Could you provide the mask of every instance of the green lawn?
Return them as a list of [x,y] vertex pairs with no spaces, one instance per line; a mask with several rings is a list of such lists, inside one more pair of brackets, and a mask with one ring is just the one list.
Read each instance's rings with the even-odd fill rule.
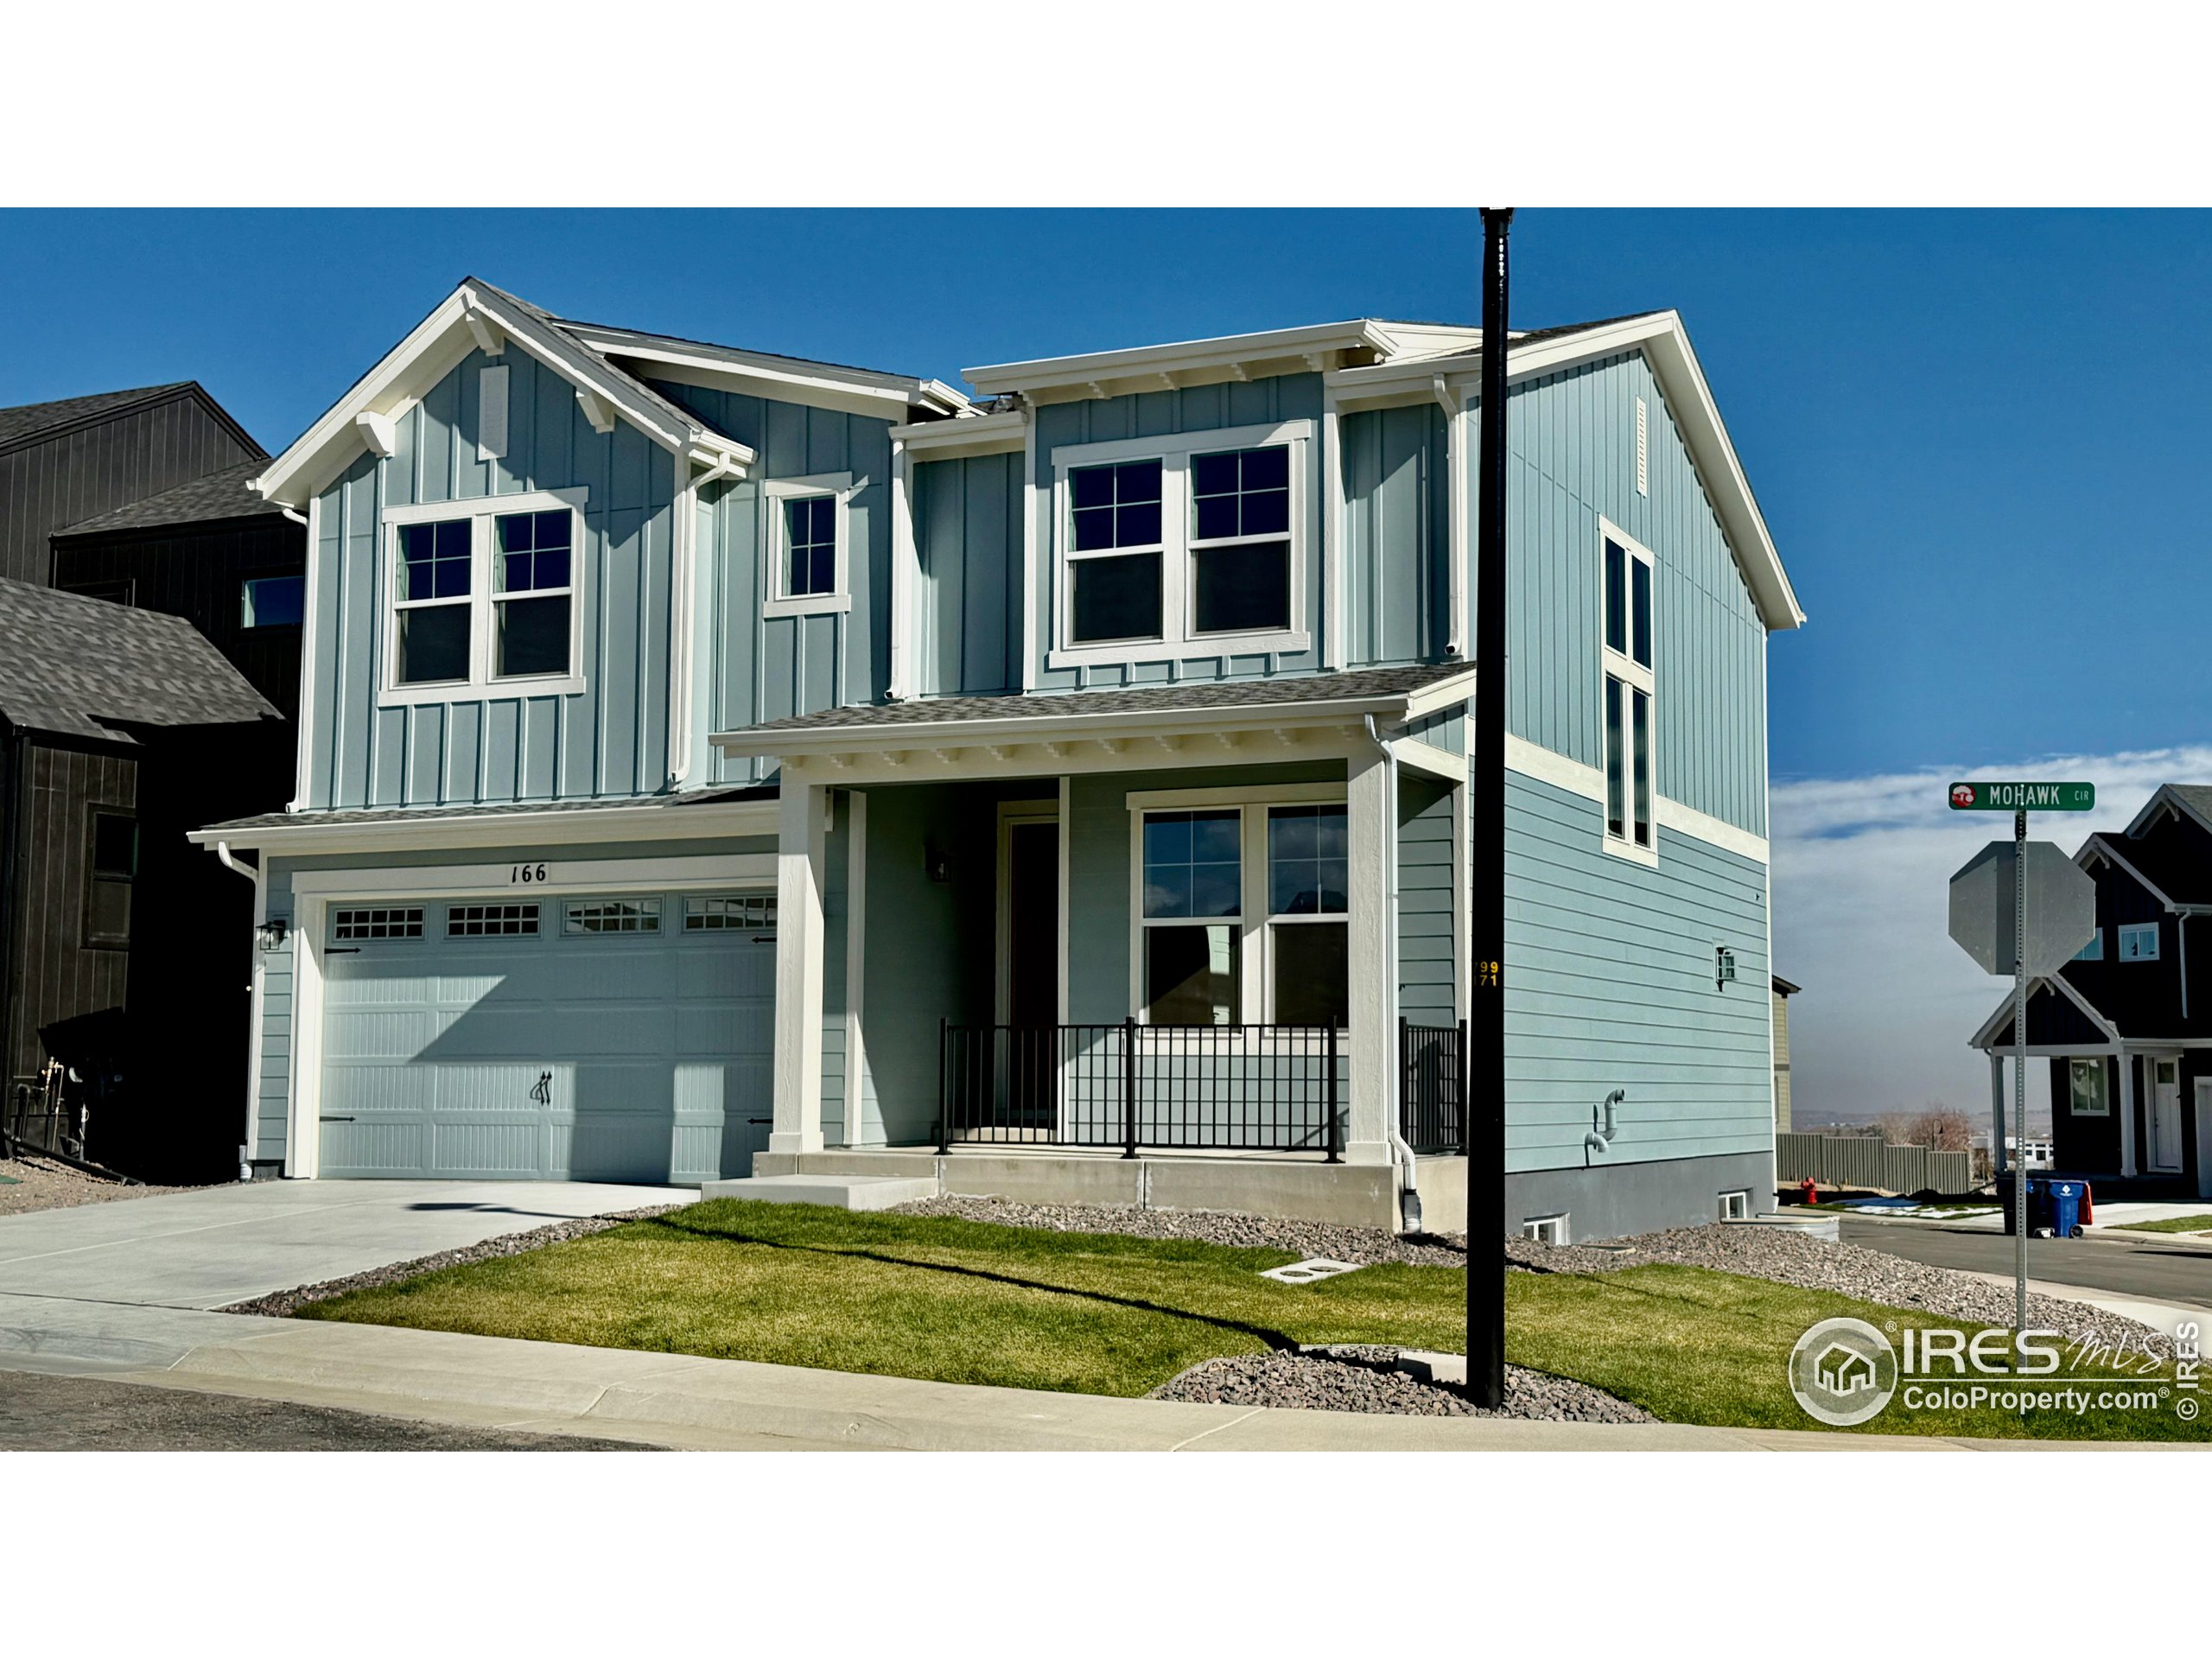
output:
[[[1464,1275],[1455,1269],[1388,1264],[1297,1287],[1260,1278],[1257,1270],[1294,1259],[1285,1252],[719,1200],[534,1252],[454,1268],[310,1306],[302,1316],[1017,1387],[1137,1396],[1202,1359],[1297,1343],[1374,1342],[1458,1352],[1465,1344]],[[1597,1275],[1513,1274],[1509,1280],[1509,1352],[1517,1363],[1591,1382],[1675,1421],[1791,1427],[1815,1427],[1789,1395],[1783,1363],[1798,1335],[1818,1319],[1849,1313],[1880,1324],[1934,1324],[1928,1317],[1700,1268],[1651,1265]],[[1869,1430],[1894,1433],[2061,1435],[2070,1438],[2166,1438],[2182,1427],[2163,1412],[2025,1426],[1995,1414],[1905,1414],[1895,1404]]]
[[2115,1224],[2113,1230],[2137,1230],[2163,1234],[2185,1234],[2212,1231],[2212,1214],[2201,1214],[2139,1223]]

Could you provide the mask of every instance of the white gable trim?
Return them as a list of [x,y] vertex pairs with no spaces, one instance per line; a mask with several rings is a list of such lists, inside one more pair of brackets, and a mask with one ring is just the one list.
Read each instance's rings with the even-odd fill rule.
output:
[[626,420],[662,448],[712,464],[728,460],[741,472],[755,460],[753,451],[696,426],[680,426],[591,359],[582,347],[492,294],[463,283],[253,480],[264,499],[296,508],[304,505],[391,425],[478,346],[478,326],[488,327],[553,370],[607,412]]
[[[1517,382],[1582,361],[1639,349],[1645,354],[1704,482],[1764,622],[1771,632],[1796,628],[1806,620],[1677,313],[1670,310],[1624,320],[1529,346],[1515,345],[1510,348],[1510,378]],[[1479,392],[1479,352],[1452,358],[1391,363],[1336,371],[1325,378],[1346,410],[1430,399],[1438,374],[1463,398]]]

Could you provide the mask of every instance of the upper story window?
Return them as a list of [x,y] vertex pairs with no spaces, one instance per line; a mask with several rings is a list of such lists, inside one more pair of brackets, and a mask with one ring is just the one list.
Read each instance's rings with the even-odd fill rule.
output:
[[125,810],[95,807],[89,813],[85,867],[86,874],[82,940],[86,946],[99,948],[126,948],[130,939],[131,900],[137,865],[137,823],[134,814]]
[[242,582],[241,607],[241,626],[247,629],[297,626],[303,621],[305,575],[296,574],[248,578]]
[[390,628],[383,699],[387,703],[570,693],[583,690],[579,611],[582,491],[474,499],[435,505],[388,509],[385,516],[391,543]]
[[1049,656],[1055,664],[1135,661],[1187,653],[1302,652],[1309,648],[1304,578],[1305,512],[1313,423],[1300,423],[1063,448],[1055,451],[1058,569],[1055,632]]
[[2100,927],[2093,933],[2091,938],[2075,954],[2073,960],[2087,962],[2099,962],[2104,960],[2104,931]]
[[2156,922],[2139,924],[2121,925],[2115,929],[2118,959],[2123,962],[2158,960],[2159,956],[2159,927]]
[[1654,755],[1656,684],[1653,599],[1655,562],[1651,552],[1601,520],[1602,575],[1602,724],[1606,822],[1605,841],[1609,850],[1656,862]]
[[849,503],[855,486],[849,474],[763,482],[762,491],[768,509],[769,566],[764,614],[772,616],[840,612],[850,609]]

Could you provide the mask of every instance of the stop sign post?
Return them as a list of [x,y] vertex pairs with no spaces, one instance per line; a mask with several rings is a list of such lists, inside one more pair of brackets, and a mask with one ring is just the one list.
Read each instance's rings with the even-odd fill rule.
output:
[[[1990,974],[2011,974],[2014,980],[2014,1122],[2024,1141],[2027,979],[2055,972],[2089,941],[2094,931],[2094,883],[2052,842],[2028,842],[2028,810],[2085,811],[2095,805],[2093,784],[2005,781],[1951,784],[1948,799],[1952,810],[2012,810],[2015,819],[2012,847],[1993,841],[1951,879],[1950,889],[1951,937]],[[2014,1215],[2017,1331],[2026,1329],[2026,1239],[2029,1218],[2024,1157],[2014,1159]],[[2000,1131],[1992,1151],[2001,1158],[2003,1148]]]

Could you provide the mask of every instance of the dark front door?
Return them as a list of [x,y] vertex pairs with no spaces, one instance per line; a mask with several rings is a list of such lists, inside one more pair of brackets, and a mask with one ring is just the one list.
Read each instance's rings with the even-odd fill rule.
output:
[[1008,824],[1008,963],[1007,1103],[1013,1124],[1050,1130],[1055,1120],[1059,992],[1059,825],[1051,822],[1017,822]]

